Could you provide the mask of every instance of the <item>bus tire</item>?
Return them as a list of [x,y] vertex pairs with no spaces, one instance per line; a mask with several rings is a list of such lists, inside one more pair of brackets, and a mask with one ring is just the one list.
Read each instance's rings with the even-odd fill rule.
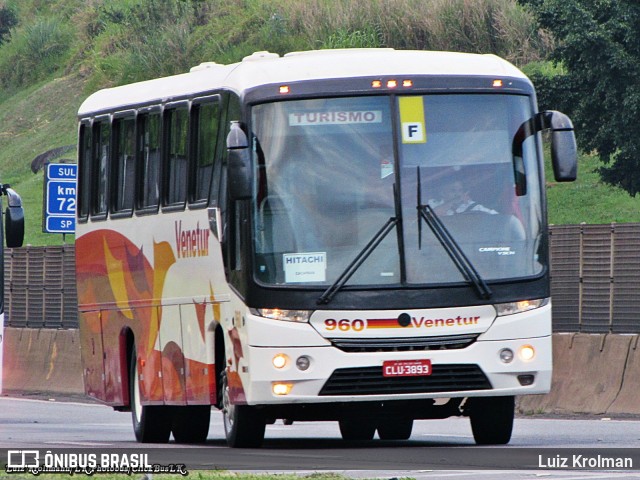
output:
[[406,440],[410,438],[413,426],[413,419],[393,419],[389,420],[386,420],[378,424],[377,430],[379,438],[382,440]]
[[515,407],[515,396],[504,396],[502,397],[479,397],[470,399],[470,406],[469,415],[473,434],[476,444],[481,445],[500,445],[507,444],[510,440],[512,432],[513,426]]
[[233,405],[230,400],[229,395],[229,388],[226,373],[222,372],[221,376],[222,396],[222,406],[223,420],[227,444],[232,448],[256,448],[262,445],[264,438],[266,425],[265,420],[254,407],[247,405]]
[[168,443],[171,433],[172,413],[168,406],[143,406],[141,403],[140,394],[138,365],[135,347],[132,352],[129,377],[131,410],[134,433],[137,441],[143,443]]
[[339,426],[342,438],[347,441],[368,441],[373,439],[376,429],[376,425],[371,421],[364,419],[359,419],[343,419],[339,420]]
[[197,443],[204,443],[208,437],[211,409],[211,405],[195,405],[191,406],[175,407],[172,420],[172,431],[175,441],[178,443],[192,444]]

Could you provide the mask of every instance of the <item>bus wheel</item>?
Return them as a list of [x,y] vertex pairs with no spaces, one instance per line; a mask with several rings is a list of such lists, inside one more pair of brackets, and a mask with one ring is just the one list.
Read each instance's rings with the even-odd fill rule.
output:
[[230,400],[229,395],[229,388],[226,373],[222,372],[221,376],[222,400],[222,406],[223,420],[227,444],[233,448],[256,448],[262,445],[264,438],[266,425],[265,420],[256,410],[254,407],[246,405],[233,405]]
[[195,405],[193,406],[176,407],[173,414],[171,431],[172,430],[174,438],[178,443],[204,443],[208,437],[211,409],[211,405]]
[[365,441],[372,440],[375,434],[376,426],[372,421],[361,419],[355,419],[343,419],[339,421],[339,426],[342,438],[348,441]]
[[503,397],[480,397],[469,399],[470,404],[469,413],[472,431],[476,444],[481,445],[496,445],[507,444],[510,440],[513,426],[515,406],[515,396],[505,396]]
[[145,443],[168,443],[171,431],[171,410],[165,406],[144,406],[141,404],[138,365],[136,352],[134,348],[132,355],[129,378],[130,382],[130,400],[131,404],[132,420],[135,436],[138,442]]
[[392,419],[390,420],[386,420],[378,424],[377,431],[381,440],[405,440],[410,438],[413,426],[413,419]]

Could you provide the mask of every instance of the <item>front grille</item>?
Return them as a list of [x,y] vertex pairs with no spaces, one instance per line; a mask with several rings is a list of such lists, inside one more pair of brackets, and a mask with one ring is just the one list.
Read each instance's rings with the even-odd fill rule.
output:
[[384,377],[382,373],[382,366],[371,367],[336,369],[321,390],[319,395],[323,396],[340,395],[377,395],[423,393],[440,393],[445,392],[492,389],[491,385],[487,378],[477,365],[460,364],[452,364],[448,365],[438,364],[432,366],[432,374],[428,376],[398,377]]
[[472,334],[441,336],[417,337],[383,339],[377,338],[338,338],[330,339],[332,345],[341,350],[347,352],[379,352],[412,351],[443,350],[452,349],[463,349],[475,342],[479,334]]

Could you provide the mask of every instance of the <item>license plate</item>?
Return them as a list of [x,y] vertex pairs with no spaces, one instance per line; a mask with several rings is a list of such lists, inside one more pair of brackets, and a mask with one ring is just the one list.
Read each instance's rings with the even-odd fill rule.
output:
[[383,361],[383,377],[399,377],[422,376],[429,376],[432,372],[431,360],[427,359],[420,360],[410,360],[388,361]]

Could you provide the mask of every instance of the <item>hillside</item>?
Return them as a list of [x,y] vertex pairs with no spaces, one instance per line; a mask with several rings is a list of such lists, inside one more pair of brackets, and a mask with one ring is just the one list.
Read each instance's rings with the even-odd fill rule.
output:
[[[0,0],[0,181],[11,184],[23,197],[27,216],[26,243],[36,245],[61,244],[61,235],[42,234],[42,202],[43,174],[31,172],[31,162],[37,156],[52,149],[74,144],[77,131],[75,113],[84,98],[96,89],[185,71],[202,61],[233,62],[254,51],[268,50],[280,53],[314,48],[381,47],[454,50],[499,54],[527,71],[528,65],[544,60],[553,42],[537,28],[531,15],[513,0],[397,0],[393,2],[378,0],[310,0],[288,3],[286,9],[277,0],[164,0],[97,0],[90,2],[79,0]],[[550,223],[599,223],[640,221],[638,200],[601,182],[595,170],[599,167],[598,157],[582,156],[579,181],[574,184],[556,184],[548,177]],[[62,158],[75,159],[74,151]]]
[[[54,148],[75,143],[77,130],[75,114],[85,95],[83,80],[77,74],[54,79],[37,86],[19,92],[0,104],[0,163],[3,167],[0,179],[3,183],[10,183],[21,195],[25,206],[26,220],[25,243],[35,245],[61,244],[62,236],[42,233],[43,183],[44,176],[42,170],[35,174],[31,170],[31,161],[40,154]],[[63,157],[75,161],[75,150]],[[66,241],[73,241],[68,236]]]

